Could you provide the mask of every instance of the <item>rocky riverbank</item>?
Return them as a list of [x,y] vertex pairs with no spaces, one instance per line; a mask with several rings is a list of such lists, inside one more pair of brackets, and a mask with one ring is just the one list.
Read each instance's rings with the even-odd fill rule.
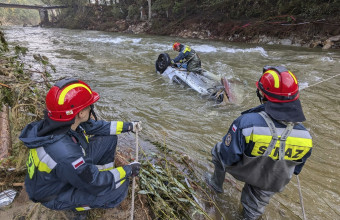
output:
[[98,21],[85,27],[85,29],[136,34],[145,33],[159,35],[167,35],[175,37],[192,38],[211,40],[219,40],[233,42],[241,42],[274,45],[272,44],[312,48],[333,49],[340,49],[340,25],[339,21],[320,20],[314,21],[302,21],[292,20],[291,22],[281,21],[263,21],[259,20],[245,21],[213,22],[207,21],[202,21],[193,19],[178,23],[167,23],[161,20],[153,20],[152,22],[144,21],[119,20],[112,22],[104,22]]

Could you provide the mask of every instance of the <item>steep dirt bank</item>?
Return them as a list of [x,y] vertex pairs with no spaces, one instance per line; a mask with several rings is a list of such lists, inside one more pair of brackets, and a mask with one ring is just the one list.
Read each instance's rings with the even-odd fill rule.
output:
[[[236,21],[232,20],[222,22],[210,20],[203,20],[200,18],[193,18],[182,21],[171,22],[166,19],[154,19],[150,22],[144,21],[122,20],[113,20],[113,19],[97,17],[97,19],[90,19],[77,28],[93,30],[130,33],[134,34],[143,33],[158,35],[165,35],[177,37],[220,40],[224,41],[253,43],[274,44],[300,46],[313,48],[318,47],[325,49],[340,49],[340,21],[336,19],[323,19],[312,21],[300,20],[292,16],[275,17],[270,20],[240,20]],[[68,27],[65,23],[56,25],[62,27]]]

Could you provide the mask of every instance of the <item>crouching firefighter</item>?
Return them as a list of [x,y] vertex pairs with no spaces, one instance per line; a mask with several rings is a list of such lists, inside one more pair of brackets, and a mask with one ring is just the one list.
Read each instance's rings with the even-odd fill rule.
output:
[[118,139],[117,135],[124,132],[141,130],[141,122],[103,121],[96,118],[93,105],[99,99],[99,95],[95,92],[84,82],[74,79],[65,79],[56,83],[49,91],[46,97],[46,108],[44,120],[30,123],[24,128],[19,138],[30,149],[27,164],[28,171],[25,181],[25,187],[30,199],[35,202],[39,202],[48,208],[55,210],[66,210],[81,211],[93,208],[113,208],[122,202],[127,195],[130,176],[139,175],[140,163],[134,162],[122,167],[114,167],[114,158]]
[[223,184],[225,177],[225,172],[229,173],[239,180],[245,182],[241,196],[241,203],[243,207],[243,219],[257,219],[265,212],[265,206],[269,204],[269,200],[275,193],[283,191],[285,186],[288,184],[293,174],[298,175],[312,151],[312,139],[310,134],[301,123],[305,119],[299,98],[299,93],[298,82],[294,74],[289,71],[284,67],[280,66],[275,67],[267,66],[264,67],[262,76],[256,84],[257,88],[257,94],[260,100],[261,105],[246,111],[231,124],[227,134],[223,137],[221,142],[217,143],[212,150],[212,158],[215,168],[213,176],[207,175],[207,182],[217,193],[223,193]]
[[[180,62],[182,67],[185,67],[185,63],[186,65],[186,69],[190,72],[193,72],[198,74],[202,74],[201,61],[198,55],[195,50],[190,48],[189,46],[181,44],[177,42],[176,41],[173,45],[173,50],[179,52],[179,53],[177,57],[171,60],[171,63],[174,64]],[[185,58],[185,62],[184,61]]]

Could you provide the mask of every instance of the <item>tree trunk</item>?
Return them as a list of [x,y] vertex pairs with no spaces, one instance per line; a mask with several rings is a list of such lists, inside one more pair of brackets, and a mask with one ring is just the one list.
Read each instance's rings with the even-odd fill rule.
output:
[[148,21],[151,21],[152,12],[151,9],[151,0],[147,0],[148,2],[148,9],[149,7],[148,14]]

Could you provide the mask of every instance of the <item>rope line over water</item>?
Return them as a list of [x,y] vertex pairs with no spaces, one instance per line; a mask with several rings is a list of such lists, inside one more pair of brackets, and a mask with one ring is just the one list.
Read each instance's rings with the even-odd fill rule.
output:
[[298,175],[296,175],[298,185],[299,195],[301,207],[302,208],[303,218],[305,220],[307,220],[306,216],[305,211],[303,200],[302,192],[299,179]]
[[338,74],[329,78],[316,83],[306,87],[300,90],[303,90],[308,88],[313,87],[319,84],[330,80],[331,79],[336,77],[340,75],[340,74]]
[[[131,198],[132,196],[131,206],[130,219],[133,220],[134,218],[134,199],[135,193],[136,181],[134,176],[133,179],[132,190],[132,194]],[[139,143],[138,138],[138,131],[139,127],[136,131],[136,160],[134,161],[138,162],[138,157],[139,151],[138,153],[139,148],[138,147]]]

